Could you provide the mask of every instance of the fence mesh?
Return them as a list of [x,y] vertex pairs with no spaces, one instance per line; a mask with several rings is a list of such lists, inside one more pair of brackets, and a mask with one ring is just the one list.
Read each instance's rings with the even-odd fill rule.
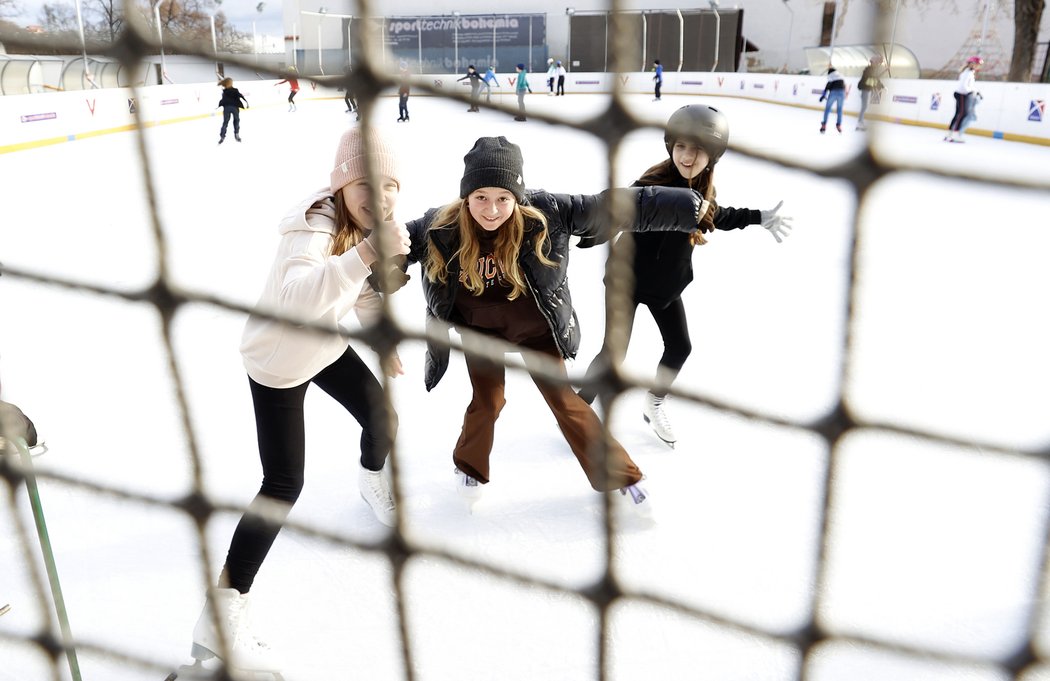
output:
[[[837,380],[838,396],[831,411],[809,423],[739,407],[678,385],[670,392],[680,400],[754,423],[801,431],[821,439],[828,455],[808,624],[789,633],[758,627],[711,610],[690,607],[668,597],[623,586],[616,562],[617,535],[611,521],[606,523],[607,558],[600,578],[586,589],[572,589],[548,579],[468,560],[454,553],[411,542],[399,528],[381,543],[356,542],[324,529],[291,521],[286,527],[308,538],[381,555],[392,567],[404,678],[416,678],[413,654],[416,644],[407,625],[410,596],[405,589],[405,572],[414,557],[427,556],[487,574],[495,579],[547,592],[569,594],[589,601],[600,614],[600,638],[595,647],[597,679],[610,679],[610,622],[616,609],[645,604],[686,616],[699,624],[752,637],[796,660],[796,679],[812,678],[835,650],[846,647],[874,655],[896,655],[978,678],[1045,678],[1045,650],[1039,639],[1048,615],[1043,598],[1046,588],[1047,543],[1031,558],[1031,570],[1039,575],[1028,595],[1030,617],[1020,646],[1011,654],[995,656],[947,654],[918,640],[837,630],[827,624],[830,538],[833,534],[842,460],[857,437],[886,437],[903,451],[916,441],[936,447],[978,449],[986,456],[1044,461],[1050,452],[1041,447],[1014,450],[877,418],[862,418],[849,396],[851,358],[857,351],[853,338],[855,306],[866,271],[862,241],[883,226],[861,224],[875,185],[891,177],[905,180],[912,172],[957,183],[961,197],[985,187],[1005,187],[1038,193],[1050,189],[1047,178],[1001,179],[992,170],[982,175],[925,168],[921,161],[886,160],[878,155],[875,137],[868,148],[842,164],[820,168],[805,167],[775,154],[740,148],[734,152],[782,167],[848,183],[858,200],[846,269],[851,294],[841,341],[844,357]],[[192,464],[194,487],[185,497],[174,500],[118,485],[104,485],[52,471],[40,475],[46,481],[119,501],[180,511],[196,529],[202,584],[212,583],[214,562],[206,538],[208,523],[219,514],[239,514],[246,509],[209,498],[205,491],[200,451],[171,325],[177,310],[199,304],[242,314],[257,312],[232,301],[179,290],[169,274],[169,252],[161,222],[148,148],[139,137],[144,191],[150,206],[158,277],[150,287],[133,290],[91,284],[11,266],[1,268],[6,280],[13,279],[152,308],[161,321],[161,337],[176,390],[172,400],[185,434],[186,454]],[[0,633],[0,639],[38,646],[51,661],[52,679],[65,678],[70,651],[90,652],[162,675],[170,670],[154,659],[65,637],[57,622],[47,616],[44,630],[25,636]],[[610,168],[615,168],[617,148],[627,133],[645,127],[614,95],[602,116],[576,123],[541,114],[532,117],[597,137],[607,146]],[[362,49],[355,51],[354,87],[365,113],[362,124],[369,125],[369,104],[384,90],[397,85],[385,67],[375,37],[362,34]],[[131,16],[126,29],[105,55],[118,60],[131,70],[158,47],[153,29]],[[7,455],[0,462],[12,519],[23,519],[21,491],[31,472],[23,457]],[[357,337],[384,354],[400,343],[426,340],[425,335],[405,331],[391,318]],[[632,298],[622,278],[613,276],[606,296],[610,339],[623,332],[617,326]],[[605,395],[612,400],[630,389],[651,386],[612,369],[598,379]],[[487,356],[494,361],[505,362],[502,349],[466,335],[453,351]],[[34,529],[20,520],[14,528],[27,565],[36,566]],[[42,611],[52,607],[47,574],[33,569],[30,578]],[[629,254],[613,247],[608,266],[613,273],[626,267]],[[177,44],[182,52],[211,56],[208,44]],[[637,49],[630,64],[620,64],[613,52],[611,70],[636,70]],[[613,341],[610,346],[614,366],[624,350]],[[448,97],[447,91],[418,86],[435,96]],[[396,444],[392,461],[395,482],[399,476]],[[1045,534],[1047,517],[1032,521]],[[370,14],[368,3],[361,2],[361,14]],[[74,54],[79,45],[65,45]]]

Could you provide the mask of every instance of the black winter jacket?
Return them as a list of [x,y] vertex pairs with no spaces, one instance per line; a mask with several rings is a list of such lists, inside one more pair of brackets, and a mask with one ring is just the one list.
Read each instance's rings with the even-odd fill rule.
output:
[[[224,88],[219,102],[218,107],[234,106],[238,108],[247,108],[248,103],[245,97],[241,94],[237,88]],[[240,106],[242,101],[243,101],[244,106]]]
[[[695,247],[689,242],[689,234],[678,232],[652,232],[634,234],[635,247],[634,260],[635,288],[634,301],[661,310],[678,298],[693,279],[692,257]],[[749,225],[761,223],[761,212],[757,210],[716,206],[713,220],[716,229],[725,231],[744,228]],[[686,187],[686,180],[682,177],[680,186]]]
[[[570,237],[581,237],[580,248],[605,242],[618,231],[672,231],[687,234],[696,230],[702,198],[696,191],[676,188],[641,187],[611,191],[628,193],[636,207],[634,220],[615,225],[610,229],[602,209],[603,193],[596,195],[552,194],[542,190],[528,190],[523,204],[533,206],[544,213],[548,221],[548,257],[557,264],[552,268],[537,261],[530,238],[524,238],[518,259],[529,288],[528,295],[534,299],[550,327],[552,335],[563,357],[574,358],[580,345],[579,323],[572,305],[567,276]],[[421,277],[427,306],[427,330],[448,336],[460,272],[460,264],[454,256],[459,247],[458,228],[431,228],[438,209],[431,209],[423,217],[406,224],[411,238],[411,251],[407,259],[409,263],[426,261],[428,241],[432,240],[449,265],[447,284],[430,281],[425,274]],[[424,379],[428,391],[435,387],[447,369],[450,353],[448,346],[430,341],[428,345]]]

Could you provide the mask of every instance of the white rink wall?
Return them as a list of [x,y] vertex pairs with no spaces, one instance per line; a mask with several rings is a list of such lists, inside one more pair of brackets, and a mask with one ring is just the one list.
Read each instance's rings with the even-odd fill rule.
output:
[[[0,126],[4,131],[0,153],[64,142],[95,135],[128,130],[134,127],[133,107],[139,111],[145,126],[172,123],[218,115],[219,86],[210,83],[152,86],[137,90],[112,89],[0,97]],[[1050,85],[977,81],[983,100],[977,111],[978,119],[967,133],[1050,146],[1050,110]],[[818,100],[826,79],[822,76],[731,73],[669,73],[665,74],[662,94],[736,97],[820,110],[824,107]],[[883,79],[887,87],[880,99],[869,107],[868,119],[933,127],[947,127],[954,112],[954,81]],[[644,93],[653,90],[651,73],[568,73],[566,80],[566,94],[580,93],[595,94],[610,92],[616,79],[625,93]],[[284,105],[288,86],[274,87],[276,80],[238,81],[236,85],[252,107]],[[434,86],[466,95],[470,91],[467,82],[456,82],[462,74],[432,74],[419,77]],[[304,78],[298,100],[343,97],[337,90],[315,86]],[[856,78],[847,78],[846,113],[855,115],[861,104]],[[535,97],[546,94],[545,73],[528,75]],[[500,90],[512,93],[514,75],[500,74]],[[425,94],[417,90],[413,97]]]

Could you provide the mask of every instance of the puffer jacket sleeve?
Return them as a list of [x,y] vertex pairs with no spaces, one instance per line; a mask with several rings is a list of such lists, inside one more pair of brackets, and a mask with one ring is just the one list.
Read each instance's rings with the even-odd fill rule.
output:
[[407,257],[405,265],[420,262],[424,260],[427,254],[428,236],[427,232],[438,209],[429,209],[423,217],[406,223],[406,228],[409,233],[410,239],[410,252]]
[[[596,195],[576,195],[554,194],[549,195],[560,218],[572,234],[581,238],[579,247],[588,247],[607,242],[620,231],[636,231],[640,232],[663,231],[693,232],[697,229],[702,198],[698,193],[690,189],[648,186],[610,189]],[[633,214],[628,211],[610,216],[602,205],[608,195],[616,193],[634,206]]]
[[716,229],[726,231],[737,229],[742,229],[752,224],[761,224],[761,211],[752,209],[721,206],[717,206],[713,218],[713,222]]
[[[450,359],[450,348],[449,344],[451,324],[436,317],[428,308],[426,314],[426,329],[428,336],[424,372],[425,387],[428,392],[432,390],[442,378],[448,367]],[[434,341],[433,336],[444,339],[444,343]]]

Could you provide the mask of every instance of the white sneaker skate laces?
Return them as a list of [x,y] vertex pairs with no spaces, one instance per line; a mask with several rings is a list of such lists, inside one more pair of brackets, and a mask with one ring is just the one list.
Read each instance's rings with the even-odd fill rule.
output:
[[657,436],[666,443],[672,446],[677,441],[670,423],[663,406],[665,401],[665,397],[657,396],[650,392],[647,393],[643,409],[643,417],[646,422],[650,424]]
[[[273,673],[279,670],[280,665],[272,649],[264,642],[258,639],[252,631],[250,624],[250,600],[247,595],[230,593],[232,590],[222,589],[213,606],[222,609],[220,616],[226,635],[231,659],[225,661],[230,667],[244,671]],[[193,656],[199,661],[207,660],[214,656],[222,657],[218,633],[214,627],[207,605],[194,632]]]
[[387,479],[383,471],[371,471],[362,467],[359,477],[359,490],[366,503],[373,511],[379,521],[390,528],[396,524],[396,505]]

